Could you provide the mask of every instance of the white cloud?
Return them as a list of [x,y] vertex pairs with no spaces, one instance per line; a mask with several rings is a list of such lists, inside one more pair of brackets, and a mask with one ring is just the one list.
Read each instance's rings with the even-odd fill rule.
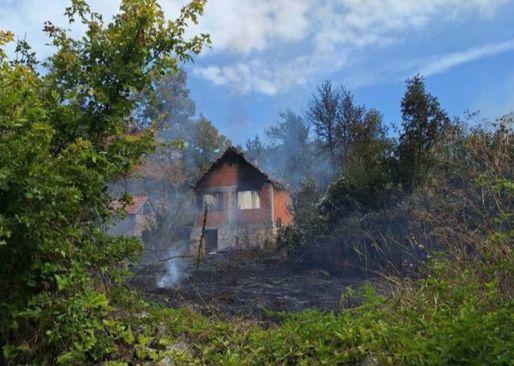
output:
[[[418,33],[436,23],[494,16],[500,6],[512,0],[247,0],[210,0],[195,32],[205,32],[211,35],[213,46],[201,60],[202,66],[194,67],[194,74],[217,85],[224,85],[239,93],[249,93],[253,92],[274,95],[311,80],[320,72],[327,73],[338,70],[354,61],[370,47],[383,47],[392,43],[408,41]],[[40,0],[0,0],[0,23],[2,27],[13,30],[22,36],[26,33],[29,41],[34,45],[46,43],[45,37],[40,31],[44,20],[53,20],[58,24],[64,22],[63,12],[68,0],[46,1],[42,7]],[[457,65],[498,51],[498,49],[476,48],[464,54],[454,53],[425,66],[427,73],[441,72]],[[90,0],[92,7],[110,17],[115,11],[120,1]],[[172,17],[187,0],[161,0],[164,9]],[[49,52],[43,48],[36,48],[44,55]]]
[[300,56],[289,62],[281,64],[274,64],[273,61],[267,61],[259,59],[236,63],[225,66],[216,66],[198,67],[193,69],[193,74],[209,81],[216,85],[228,86],[235,91],[241,94],[245,94],[253,92],[258,92],[267,95],[275,95],[296,85],[300,85],[304,84],[308,81],[308,77],[329,66],[324,61],[314,62],[308,57]]
[[295,42],[313,36],[317,49],[328,49],[330,44],[357,46],[380,43],[390,38],[392,32],[399,32],[418,29],[426,25],[432,20],[455,19],[469,15],[492,16],[498,8],[509,0],[331,0],[212,0],[207,3],[205,14],[200,23],[199,30],[207,32],[212,36],[214,49],[222,52],[226,51],[243,54],[275,47],[279,42]]
[[459,65],[495,55],[513,50],[514,50],[514,38],[503,42],[490,44],[484,46],[474,47],[465,51],[449,53],[444,55],[440,55],[433,58],[420,68],[419,72],[424,75],[427,76],[444,72]]
[[464,50],[437,55],[424,58],[412,59],[405,61],[398,61],[382,66],[380,72],[361,71],[356,74],[351,76],[346,80],[346,84],[351,87],[356,87],[367,86],[383,82],[387,80],[403,80],[417,73],[421,74],[425,77],[445,72],[460,65],[514,50],[514,38],[506,41],[477,46]]
[[311,24],[308,13],[315,4],[314,0],[212,0],[207,3],[205,14],[199,25],[198,30],[210,34],[213,41],[213,49],[223,52],[227,51],[239,54],[248,54],[253,51],[260,51],[270,48],[277,42],[292,42],[302,40],[309,34]]
[[[286,9],[285,1],[249,0],[218,0],[209,2],[201,29],[211,34],[213,41],[213,53],[231,54],[232,62],[223,61],[219,64],[196,68],[194,74],[218,85],[225,85],[239,93],[255,92],[272,95],[286,91],[295,85],[305,83],[321,71],[326,72],[335,71],[343,67],[369,47],[382,47],[392,43],[404,41],[435,22],[456,21],[472,17],[490,17],[508,0],[341,0],[286,2],[297,5]],[[478,49],[465,55],[455,55],[439,65],[440,71],[434,63],[427,71],[440,72],[459,63],[496,51],[487,49]],[[281,51],[287,47],[302,48],[303,52],[293,57],[281,55]]]

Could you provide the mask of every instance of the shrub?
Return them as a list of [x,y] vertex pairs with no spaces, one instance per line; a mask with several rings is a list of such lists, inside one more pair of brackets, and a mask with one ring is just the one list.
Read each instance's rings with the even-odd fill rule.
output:
[[[152,95],[152,75],[174,72],[177,62],[189,60],[192,54],[198,53],[207,39],[203,34],[185,41],[183,35],[188,24],[196,21],[203,8],[203,1],[195,1],[185,6],[176,21],[166,21],[158,4],[151,0],[122,0],[119,14],[108,24],[104,24],[100,15],[90,11],[86,1],[74,0],[66,11],[69,21],[80,20],[86,29],[84,37],[78,40],[70,38],[65,31],[47,22],[44,28],[57,52],[44,62],[45,75],[36,74],[34,56],[25,44],[15,62],[9,63],[4,52],[0,51],[0,234],[0,343],[2,364],[95,364],[110,360],[129,360],[134,343],[134,335],[125,309],[131,307],[123,282],[128,264],[135,259],[142,246],[137,240],[106,235],[103,229],[113,216],[106,186],[109,181],[129,173],[142,154],[150,152],[153,145],[152,131],[148,129],[134,133],[134,112],[137,107],[132,97],[137,91]],[[12,39],[12,34],[1,32],[0,46]]]

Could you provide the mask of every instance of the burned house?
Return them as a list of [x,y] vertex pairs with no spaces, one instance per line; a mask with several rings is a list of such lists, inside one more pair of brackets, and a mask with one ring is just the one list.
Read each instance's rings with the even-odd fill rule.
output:
[[[113,227],[109,229],[109,234],[120,235],[124,235],[140,237],[142,236],[143,231],[148,229],[150,222],[155,216],[155,210],[147,195],[134,195],[132,197],[132,201],[129,205],[125,207],[126,216],[116,222]],[[117,201],[113,201],[111,204],[111,208],[116,208],[120,205]]]
[[229,147],[211,166],[208,170],[199,180],[194,188],[194,194],[196,202],[196,209],[194,225],[190,235],[191,251],[197,251],[200,244],[205,252],[211,253],[230,248],[242,248],[255,247],[262,248],[273,245],[277,229],[283,225],[289,225],[292,221],[292,215],[290,211],[290,198],[289,193],[285,187],[272,179],[258,168],[247,160],[242,153],[233,147]]

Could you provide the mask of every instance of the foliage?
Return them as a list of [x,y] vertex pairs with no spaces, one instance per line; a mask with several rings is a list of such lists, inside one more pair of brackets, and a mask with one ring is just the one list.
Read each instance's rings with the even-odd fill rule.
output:
[[277,239],[277,246],[279,250],[286,249],[289,255],[299,261],[311,256],[316,249],[314,243],[316,234],[327,231],[327,227],[319,213],[318,204],[322,196],[322,192],[314,179],[311,178],[302,182],[298,191],[292,198],[292,205],[291,210],[295,213],[294,218],[294,227],[288,226],[281,229]]
[[[79,41],[48,22],[44,27],[57,51],[44,63],[45,75],[36,74],[37,61],[26,43],[20,43],[16,60],[11,63],[0,49],[0,227],[0,340],[2,364],[83,365],[221,364],[230,365],[356,364],[415,365],[510,365],[514,359],[513,252],[514,154],[511,131],[506,125],[513,117],[505,117],[496,129],[466,131],[448,122],[435,97],[426,93],[421,77],[410,80],[403,104],[404,128],[397,152],[400,180],[391,173],[393,144],[385,137],[379,113],[354,104],[353,97],[345,90],[334,91],[326,82],[313,99],[309,118],[316,123],[314,129],[342,170],[326,192],[312,179],[303,181],[294,199],[295,225],[281,233],[283,244],[293,256],[313,258],[316,252],[334,259],[349,258],[353,265],[403,265],[404,255],[395,250],[410,246],[409,254],[426,260],[422,279],[398,279],[389,299],[363,289],[363,305],[334,314],[315,311],[277,315],[280,321],[265,328],[248,321],[223,322],[183,309],[167,309],[144,302],[124,286],[128,267],[136,258],[142,246],[137,240],[106,235],[104,228],[114,216],[106,183],[129,174],[142,155],[153,151],[153,131],[140,129],[167,112],[189,121],[192,105],[185,102],[183,113],[156,108],[154,116],[147,111],[145,103],[155,102],[156,77],[176,72],[179,61],[187,61],[208,41],[204,35],[185,40],[185,28],[202,13],[204,1],[193,1],[184,7],[178,19],[167,23],[155,0],[124,0],[114,20],[107,24],[81,0],[74,0],[66,12],[70,21],[80,20],[87,30]],[[225,141],[208,121],[200,119],[192,131],[198,137],[190,147],[198,170]],[[271,133],[285,145],[297,143],[308,148],[308,129],[297,115],[286,113]],[[163,219],[151,234],[161,238],[167,235]],[[0,47],[13,39],[12,33],[0,32]],[[394,182],[401,181],[411,194],[399,191]],[[124,195],[119,200],[127,204],[130,198]]]
[[374,208],[383,207],[385,202],[390,203],[390,191],[392,187],[394,160],[391,158],[394,150],[394,143],[386,137],[385,129],[382,122],[382,118],[379,112],[375,110],[370,110],[364,115],[362,123],[354,125],[352,133],[354,142],[351,155],[347,160],[348,162],[345,170],[344,177],[351,195],[359,202],[365,206]]
[[161,119],[158,133],[161,138],[168,140],[182,138],[183,136],[177,136],[176,130],[180,130],[192,120],[196,113],[196,106],[190,95],[190,91],[187,87],[187,74],[183,69],[179,69],[177,73],[164,77],[154,77],[155,91],[155,103],[145,109],[145,115],[149,118],[153,120]]
[[[457,248],[461,251],[478,253],[488,239],[487,230],[499,220],[499,213],[509,211],[511,199],[504,188],[504,181],[512,180],[512,138],[504,117],[501,125],[491,132],[477,128],[467,132],[462,125],[456,124],[447,125],[431,149],[433,156],[431,175],[425,175],[423,185],[409,195],[394,183],[394,161],[390,153],[392,144],[382,137],[365,138],[361,148],[356,144],[355,153],[352,158],[357,164],[350,164],[347,171],[334,179],[324,194],[304,194],[301,189],[296,196],[294,226],[283,232],[279,239],[280,246],[288,248],[291,260],[304,264],[322,266],[338,271],[343,269],[392,270],[396,273],[410,273],[417,271],[432,250],[439,248],[445,243],[447,247]],[[470,237],[456,235],[462,230],[474,234]],[[302,200],[309,209],[302,210]],[[490,214],[490,218],[482,216],[484,211]],[[463,242],[474,242],[463,247]],[[491,177],[501,177],[497,182]],[[437,213],[428,213],[429,209]]]
[[265,147],[260,138],[258,135],[255,135],[253,139],[248,139],[245,144],[245,154],[247,158],[255,164],[259,163],[263,157],[263,153],[265,149]]
[[230,144],[230,141],[218,131],[216,127],[207,119],[203,116],[199,116],[201,117],[193,124],[189,126],[189,137],[186,141],[187,145],[183,152],[183,160],[191,173],[191,181],[194,182],[208,169],[214,159],[220,155]]
[[[140,248],[138,240],[105,235],[103,228],[113,214],[109,206],[110,198],[106,188],[107,182],[128,173],[142,154],[150,151],[154,142],[151,129],[133,134],[135,102],[133,95],[144,91],[151,93],[151,75],[175,72],[178,61],[188,61],[209,39],[202,35],[185,40],[185,28],[202,13],[204,1],[194,1],[185,6],[176,21],[166,21],[162,11],[154,0],[122,0],[119,13],[107,24],[82,0],[74,0],[66,11],[69,22],[80,21],[87,30],[81,39],[70,38],[66,32],[47,21],[44,28],[57,52],[43,63],[47,72],[41,77],[34,71],[32,58],[20,58],[18,63],[8,63],[3,52],[0,67],[0,253],[2,273],[0,280],[0,342],[3,351],[2,362],[9,364],[87,364],[125,358],[134,343],[134,335],[122,309],[127,306],[123,280],[127,265],[134,260]],[[8,33],[1,33],[1,44],[13,37]],[[19,52],[29,52],[25,44]]]
[[316,92],[312,97],[307,114],[309,120],[313,125],[317,135],[325,148],[328,152],[333,164],[336,160],[337,156],[336,145],[337,145],[336,134],[340,105],[340,94],[333,89],[331,82],[327,81],[317,88]]
[[281,181],[287,182],[292,189],[296,189],[302,180],[312,173],[313,165],[313,151],[312,147],[309,143],[309,127],[302,117],[288,109],[280,112],[278,121],[272,126],[265,131],[270,143],[267,156],[261,156],[260,165],[274,177]]
[[501,119],[495,129],[491,131],[475,128],[468,134],[464,134],[460,129],[446,138],[443,151],[439,152],[438,164],[432,178],[427,182],[414,202],[416,221],[423,223],[423,230],[419,229],[419,234],[452,254],[457,261],[469,264],[471,268],[476,267],[481,268],[482,282],[495,282],[510,296],[514,295],[512,279],[507,273],[512,270],[512,255],[514,220],[512,213],[514,209],[514,187],[512,183],[514,179],[514,133],[506,125],[514,120],[510,117]]
[[380,114],[374,110],[367,110],[364,106],[356,104],[353,94],[342,86],[337,89],[332,88],[331,81],[327,81],[317,88],[311,99],[307,113],[307,117],[314,127],[319,142],[328,152],[333,165],[333,169],[337,172],[348,170],[349,161],[356,152],[359,144],[365,143],[367,139],[376,139],[384,136],[378,136],[384,133]]
[[[330,83],[324,83],[318,90],[318,96],[312,100],[308,116],[314,124],[318,139],[328,143],[327,130],[320,131],[320,122],[327,128],[326,116],[333,114],[326,109],[333,104],[334,110],[333,135],[339,162],[338,173],[332,180],[324,193],[321,185],[317,187],[319,194],[304,194],[303,190],[316,184],[309,180],[306,185],[300,185],[300,191],[296,192],[293,206],[295,214],[294,227],[286,230],[280,238],[281,246],[289,248],[290,254],[295,261],[307,264],[326,265],[335,271],[350,267],[377,267],[387,265],[392,261],[396,264],[407,259],[403,256],[397,256],[398,252],[407,252],[403,238],[396,241],[401,235],[405,236],[408,228],[409,211],[398,204],[402,193],[394,182],[394,142],[387,137],[380,113],[355,104],[353,96],[343,87],[334,92]],[[390,242],[391,237],[395,238],[394,248],[384,242]],[[307,160],[306,154],[299,154],[298,159]],[[309,209],[300,209],[303,205]],[[295,166],[303,166],[300,162]]]
[[302,117],[296,114],[287,108],[286,110],[280,112],[279,115],[280,119],[277,124],[270,127],[266,132],[267,136],[274,142],[276,142],[293,147],[297,145],[301,145],[306,143],[309,135],[309,126],[304,122]]
[[441,107],[437,98],[426,92],[424,80],[420,75],[416,75],[411,79],[407,81],[407,89],[401,103],[402,108],[403,126],[403,131],[399,140],[398,153],[398,179],[403,185],[405,189],[410,190],[420,185],[427,174],[433,166],[435,157],[433,151],[435,146],[441,138],[445,128],[449,125],[450,120],[446,113]]
[[148,103],[148,99],[144,93],[138,95],[137,99],[144,107],[141,113],[144,121],[148,120],[157,121],[156,133],[160,143],[157,153],[148,157],[147,165],[150,171],[142,174],[145,178],[151,176],[155,165],[160,165],[165,171],[169,172],[168,180],[178,181],[175,176],[185,177],[183,186],[175,184],[176,188],[183,190],[189,189],[189,185],[194,184],[200,176],[208,167],[214,158],[218,156],[224,149],[230,145],[230,141],[203,115],[196,116],[196,106],[190,95],[190,91],[187,86],[187,74],[183,69],[179,69],[177,73],[164,77],[154,74],[153,85],[156,91],[153,103]]
[[332,177],[332,168],[327,156],[317,142],[313,141],[310,135],[310,124],[305,118],[289,109],[285,109],[279,112],[277,121],[265,130],[266,143],[263,143],[257,134],[253,139],[247,139],[245,155],[256,164],[277,180],[286,184],[290,190],[296,192],[300,187],[303,181],[315,177],[319,185],[326,186]]

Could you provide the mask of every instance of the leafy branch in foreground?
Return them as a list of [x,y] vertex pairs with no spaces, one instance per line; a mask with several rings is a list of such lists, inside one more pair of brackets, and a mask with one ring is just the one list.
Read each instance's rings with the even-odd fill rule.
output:
[[[123,287],[123,276],[128,264],[136,258],[141,245],[137,240],[105,235],[104,229],[114,215],[108,204],[112,200],[106,188],[108,182],[129,172],[139,158],[153,148],[152,129],[134,132],[135,93],[146,92],[150,99],[153,91],[152,76],[176,73],[178,62],[191,60],[210,40],[204,34],[185,39],[185,29],[202,14],[205,1],[195,0],[185,6],[176,20],[168,21],[155,0],[123,0],[117,15],[108,24],[82,0],[73,0],[66,12],[69,22],[79,21],[87,28],[82,38],[75,39],[48,21],[44,29],[57,51],[43,63],[46,71],[42,77],[25,61],[9,63],[5,51],[0,52],[0,216],[0,341],[3,362],[10,364],[91,364],[113,359],[130,359],[134,336],[123,314],[121,303],[129,298]],[[13,39],[12,33],[1,32],[0,47]]]

